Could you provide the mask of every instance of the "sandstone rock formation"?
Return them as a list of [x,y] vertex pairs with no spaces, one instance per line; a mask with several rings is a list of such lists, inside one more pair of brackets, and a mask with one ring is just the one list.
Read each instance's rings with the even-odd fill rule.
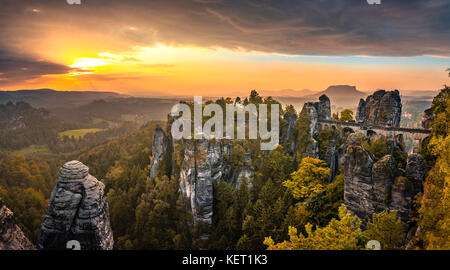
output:
[[224,157],[224,153],[229,153],[228,145],[222,141],[210,140],[201,140],[199,141],[189,141],[185,143],[184,156],[180,170],[180,188],[185,198],[189,201],[189,205],[191,209],[194,222],[201,221],[211,225],[213,210],[213,184],[217,182],[221,179],[228,179],[231,172],[231,168],[227,163]]
[[15,221],[13,212],[8,208],[0,198],[0,250],[31,250],[35,249],[35,247],[24,234],[22,230],[18,227]]
[[305,107],[306,105],[309,110],[309,108],[313,108],[316,110],[317,114],[317,118],[321,120],[330,120],[331,118],[331,106],[330,99],[325,95],[321,95],[318,102],[311,102],[305,103]]
[[372,177],[372,168],[374,163],[375,163],[373,155],[369,152],[365,150],[359,145],[355,144],[351,144],[347,148],[344,161],[344,203],[348,210],[355,214],[362,219],[369,219],[373,211],[373,206],[371,202],[371,193],[373,186]]
[[405,225],[411,224],[409,215],[413,206],[413,201],[414,197],[421,189],[425,171],[423,160],[419,154],[410,154],[407,159],[407,164],[405,170],[397,167],[397,163],[392,155],[386,155],[378,160],[369,152],[364,149],[355,138],[355,136],[349,136],[348,147],[344,159],[344,203],[348,209],[362,219],[367,221],[371,219],[373,214],[381,212],[385,210],[396,210],[399,217]]
[[290,155],[295,155],[297,145],[296,144],[297,142],[296,138],[297,134],[294,132],[295,128],[296,121],[298,117],[296,114],[294,114],[286,113],[283,117],[285,121],[286,120],[287,124],[287,128],[281,142],[282,144]]
[[332,181],[336,175],[336,174],[338,167],[338,157],[336,141],[334,140],[330,140],[328,144],[327,151],[325,157],[325,161],[330,169],[330,170],[329,182],[333,182]]
[[152,160],[150,170],[150,177],[153,178],[157,175],[158,169],[161,163],[165,157],[168,158],[171,156],[172,151],[171,142],[170,138],[166,134],[160,125],[157,125],[155,131],[152,147]]
[[366,100],[361,99],[359,103],[356,116],[356,120],[359,122],[369,126],[386,126],[399,127],[400,123],[402,106],[399,91],[397,90],[391,91],[379,90],[374,93],[366,98]]
[[71,161],[64,164],[59,173],[59,177],[55,187],[51,194],[50,201],[41,226],[41,230],[38,241],[38,249],[66,249],[66,245],[69,240],[75,240],[79,242],[82,250],[111,250],[113,247],[113,238],[112,231],[110,226],[108,204],[104,192],[104,184],[88,173],[89,168],[78,161]]
[[422,128],[427,129],[431,129],[434,118],[434,113],[432,109],[430,108],[424,111],[421,124],[422,124]]
[[244,181],[245,180],[250,188],[252,187],[252,183],[254,178],[254,170],[248,167],[245,167],[240,169],[237,177],[236,184],[236,188],[239,188],[240,186]]
[[319,149],[318,147],[318,143],[316,139],[319,132],[319,127],[318,120],[331,120],[331,114],[330,99],[325,95],[319,96],[319,102],[309,102],[304,105],[309,115],[310,119],[310,130],[311,142],[308,146],[306,153],[306,155],[314,158],[318,158],[318,153]]

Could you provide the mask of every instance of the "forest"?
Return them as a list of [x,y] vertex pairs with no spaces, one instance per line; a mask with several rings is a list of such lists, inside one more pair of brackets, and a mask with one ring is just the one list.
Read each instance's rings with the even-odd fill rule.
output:
[[[450,221],[450,136],[450,88],[446,86],[433,100],[432,109],[435,115],[431,134],[421,143],[420,152],[424,159],[427,172],[423,190],[414,199],[416,206],[412,217],[422,233],[405,242],[406,229],[395,211],[385,211],[373,215],[372,219],[366,222],[351,214],[344,205],[344,169],[337,170],[334,180],[330,182],[330,169],[325,161],[328,143],[332,140],[343,143],[348,135],[341,136],[339,130],[321,130],[318,135],[319,157],[313,158],[305,155],[310,144],[310,119],[305,109],[297,113],[292,106],[286,106],[280,113],[281,130],[288,128],[285,115],[296,114],[298,118],[292,140],[298,145],[294,154],[289,144],[281,145],[271,152],[260,150],[259,142],[254,140],[236,140],[231,143],[231,155],[224,158],[236,168],[251,166],[255,173],[251,184],[244,180],[238,185],[231,185],[222,180],[214,184],[213,216],[211,225],[194,222],[179,188],[179,179],[169,172],[174,169],[168,160],[160,164],[157,177],[149,178],[152,153],[152,142],[156,125],[166,125],[161,121],[151,121],[139,128],[125,126],[102,133],[88,134],[83,139],[63,138],[54,143],[60,125],[69,125],[69,123],[39,122],[45,125],[22,134],[17,131],[1,131],[2,145],[0,156],[0,196],[15,214],[20,227],[32,242],[36,241],[50,194],[56,182],[59,168],[67,160],[78,159],[90,168],[89,172],[104,183],[110,210],[111,227],[114,233],[114,249],[150,249],[277,250],[364,249],[368,240],[377,238],[384,249],[449,249]],[[405,167],[406,155],[404,151],[391,152],[385,138],[361,141],[364,148],[378,158],[390,153],[399,167]],[[42,141],[46,142],[54,152],[62,154],[45,158],[30,158],[12,155],[8,148],[30,145]],[[273,103],[278,101],[269,98],[261,98],[255,90],[244,103]],[[333,120],[348,121],[353,119],[353,112],[348,110],[333,114]],[[237,100],[220,99],[215,102],[223,105]],[[175,148],[175,156],[181,155],[181,143]],[[249,152],[251,164],[241,158]],[[179,159],[174,166],[181,166]]]

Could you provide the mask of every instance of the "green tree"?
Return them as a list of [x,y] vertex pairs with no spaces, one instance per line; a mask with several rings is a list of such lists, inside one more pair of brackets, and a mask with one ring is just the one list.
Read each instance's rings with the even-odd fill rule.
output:
[[352,111],[348,109],[343,109],[345,110],[341,111],[340,115],[340,119],[338,120],[345,122],[345,121],[349,121],[353,120],[353,113],[354,115],[353,111]]
[[389,153],[386,139],[383,135],[377,139],[371,138],[369,142],[366,141],[362,141],[362,147],[366,150],[372,153],[377,159],[381,159],[381,158]]

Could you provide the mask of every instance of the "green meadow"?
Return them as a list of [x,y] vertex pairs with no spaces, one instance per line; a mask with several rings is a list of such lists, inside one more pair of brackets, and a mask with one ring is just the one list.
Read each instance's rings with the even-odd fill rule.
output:
[[103,129],[95,128],[91,128],[93,129],[81,129],[69,130],[62,132],[58,133],[58,134],[61,138],[65,136],[72,137],[73,137],[76,139],[83,138],[86,134],[91,133],[95,133],[101,131],[103,131]]

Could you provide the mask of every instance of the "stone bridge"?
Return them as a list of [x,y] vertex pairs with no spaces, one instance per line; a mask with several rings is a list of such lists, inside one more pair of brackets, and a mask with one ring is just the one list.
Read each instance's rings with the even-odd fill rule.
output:
[[354,122],[341,122],[330,120],[318,119],[319,129],[324,128],[334,128],[341,127],[343,132],[349,131],[363,134],[367,136],[380,135],[387,137],[393,137],[400,134],[410,137],[413,141],[414,147],[414,152],[417,151],[421,141],[430,134],[431,131],[427,129],[401,128],[397,127],[381,126],[367,126],[362,123]]

